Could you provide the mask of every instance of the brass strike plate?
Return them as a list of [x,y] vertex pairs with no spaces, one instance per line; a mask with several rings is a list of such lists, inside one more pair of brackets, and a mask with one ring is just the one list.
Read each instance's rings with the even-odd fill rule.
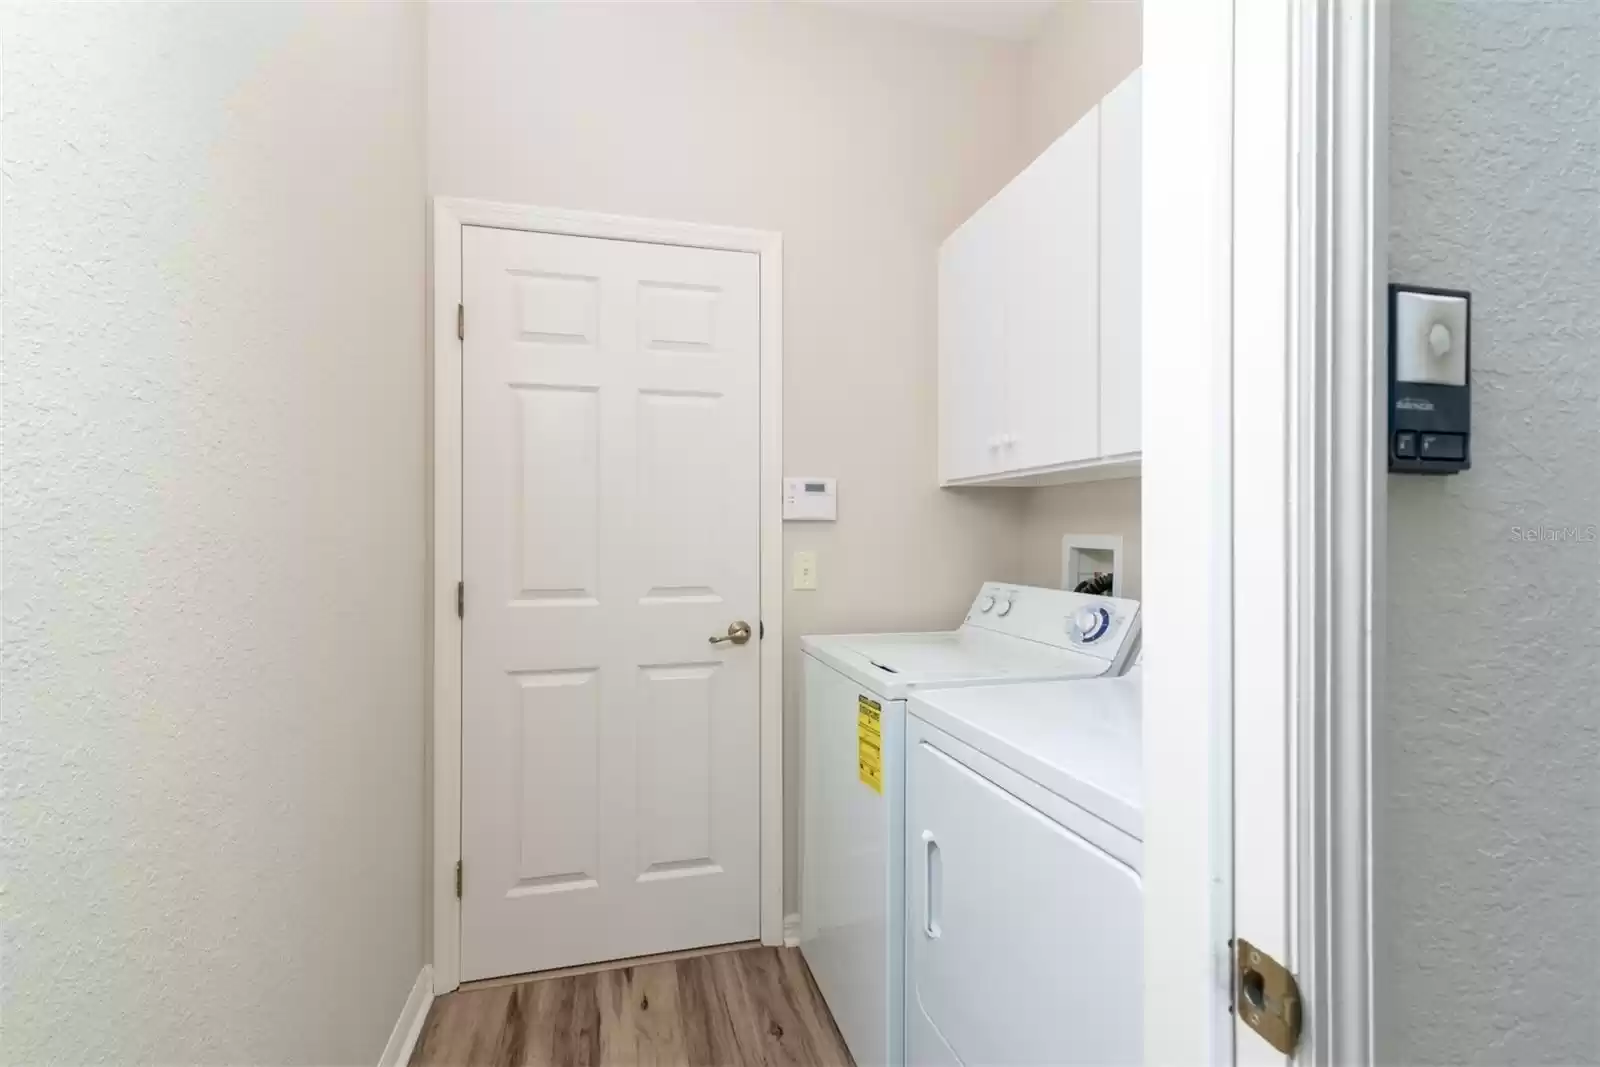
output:
[[1292,1055],[1298,1042],[1302,1026],[1302,1006],[1299,989],[1294,976],[1277,961],[1242,939],[1236,941],[1236,977],[1235,998],[1239,1018],[1258,1033],[1279,1052]]

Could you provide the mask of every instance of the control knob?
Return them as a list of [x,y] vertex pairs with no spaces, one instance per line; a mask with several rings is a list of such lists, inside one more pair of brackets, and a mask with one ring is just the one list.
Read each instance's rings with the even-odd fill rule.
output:
[[1110,627],[1111,618],[1109,612],[1103,607],[1086,606],[1075,613],[1071,621],[1071,628],[1073,636],[1084,643],[1092,643],[1105,635]]

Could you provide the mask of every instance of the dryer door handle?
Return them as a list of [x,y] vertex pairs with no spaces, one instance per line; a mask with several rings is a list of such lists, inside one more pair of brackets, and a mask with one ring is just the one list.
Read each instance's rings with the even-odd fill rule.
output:
[[924,934],[932,940],[941,937],[940,917],[942,910],[942,854],[932,830],[924,830],[921,836],[925,846],[925,895]]

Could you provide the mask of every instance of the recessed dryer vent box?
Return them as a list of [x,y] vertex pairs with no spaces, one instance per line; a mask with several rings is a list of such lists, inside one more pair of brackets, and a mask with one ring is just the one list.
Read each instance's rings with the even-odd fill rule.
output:
[[1118,597],[1122,596],[1123,582],[1122,567],[1123,537],[1115,535],[1067,534],[1062,539],[1062,588],[1069,591],[1077,590],[1086,582],[1093,582],[1098,576],[1111,575],[1110,587],[1100,590],[1100,594]]

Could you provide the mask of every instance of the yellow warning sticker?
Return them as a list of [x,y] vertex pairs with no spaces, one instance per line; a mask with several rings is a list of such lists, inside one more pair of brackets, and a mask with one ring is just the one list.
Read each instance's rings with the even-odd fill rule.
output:
[[863,695],[858,697],[858,774],[860,781],[881,795],[883,791],[882,772],[882,715],[880,703]]

